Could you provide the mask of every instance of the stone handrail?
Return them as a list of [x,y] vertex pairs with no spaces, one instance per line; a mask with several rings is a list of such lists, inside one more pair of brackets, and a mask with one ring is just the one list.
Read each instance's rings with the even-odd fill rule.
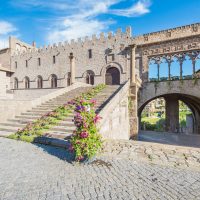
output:
[[128,101],[130,82],[131,81],[127,81],[117,92],[110,100],[100,112],[99,114],[102,118],[99,125],[101,136],[102,134],[103,138],[110,139],[114,139],[118,138],[123,139],[129,139],[129,129],[130,131],[129,122]]

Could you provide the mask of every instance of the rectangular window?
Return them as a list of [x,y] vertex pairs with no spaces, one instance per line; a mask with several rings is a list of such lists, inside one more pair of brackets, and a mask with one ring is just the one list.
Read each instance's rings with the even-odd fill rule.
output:
[[57,57],[53,56],[53,64],[57,63],[56,62],[56,58]]
[[28,67],[28,60],[26,60],[26,67]]
[[17,68],[17,62],[15,62],[15,68]]
[[88,50],[89,58],[90,60],[92,57],[92,49],[90,49]]
[[38,66],[41,66],[41,60],[42,59],[38,58]]

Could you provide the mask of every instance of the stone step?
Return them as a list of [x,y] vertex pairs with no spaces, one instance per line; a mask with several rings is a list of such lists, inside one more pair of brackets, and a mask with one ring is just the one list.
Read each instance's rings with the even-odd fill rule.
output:
[[70,121],[62,120],[64,121],[59,122],[58,125],[63,126],[74,126],[74,122],[72,120]]
[[70,133],[74,131],[76,129],[75,125],[73,126],[66,126],[56,125],[58,126],[53,126],[55,127],[51,128],[52,131],[65,132],[70,132]]
[[1,125],[0,127],[0,131],[5,131],[14,133],[19,129],[21,129],[21,127],[7,126]]
[[33,109],[35,110],[28,110],[27,113],[34,113],[43,114],[53,111],[51,109],[45,110],[37,109]]
[[59,139],[55,138],[45,137],[39,137],[35,139],[35,142],[42,144],[49,145],[53,146],[67,149],[69,145],[69,144],[68,140]]
[[73,133],[74,132],[65,132],[50,130],[52,131],[49,131],[45,133],[44,134],[43,136],[51,138],[66,139],[72,138],[71,137]]
[[11,131],[4,131],[0,130],[0,137],[7,137],[12,134],[14,133]]
[[10,122],[8,121],[22,124],[25,124],[30,123],[35,121],[35,119],[23,119],[25,120],[19,119],[9,119],[6,121]]
[[41,117],[33,116],[15,116],[15,118],[24,120],[28,119],[32,119],[35,120],[40,118]]
[[40,113],[37,112],[37,113],[32,112],[34,113],[30,112],[24,112],[26,113],[21,113],[20,117],[21,116],[36,116],[38,118],[42,117],[45,113],[49,113],[48,112]]
[[49,109],[53,110],[59,106],[53,106],[43,105],[39,105],[41,106],[37,106],[36,109]]
[[9,126],[7,127],[11,126],[16,127],[23,128],[27,125],[26,124],[14,123],[0,123],[0,127],[1,125],[4,126]]
[[54,103],[50,103],[52,102],[48,103],[45,103],[41,105],[44,106],[54,106],[58,107],[64,104]]

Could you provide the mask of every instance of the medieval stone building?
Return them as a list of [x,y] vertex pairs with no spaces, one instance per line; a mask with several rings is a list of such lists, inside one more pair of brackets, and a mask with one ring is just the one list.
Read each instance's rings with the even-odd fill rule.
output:
[[[35,43],[32,45],[27,44],[15,38],[10,37],[9,42],[9,48],[0,50],[0,86],[0,99],[15,99],[25,94],[26,99],[44,95],[57,89],[66,87],[76,82],[87,83],[93,85],[104,83],[108,85],[118,85],[130,80],[130,88],[129,97],[133,104],[129,110],[130,116],[130,126],[133,133],[138,132],[138,120],[144,107],[152,100],[161,97],[165,98],[166,102],[167,120],[167,126],[172,132],[178,129],[178,100],[181,99],[189,105],[194,114],[193,118],[196,124],[193,132],[200,132],[200,111],[199,100],[197,100],[198,92],[198,83],[193,89],[193,83],[188,81],[184,88],[180,83],[175,81],[171,84],[171,80],[184,80],[196,77],[197,72],[200,68],[200,23],[189,25],[137,36],[133,35],[129,26],[124,33],[120,29],[114,34],[109,32],[106,36],[102,33],[98,38],[95,34],[90,38],[79,39],[68,42],[50,45],[39,48],[37,48]],[[149,65],[153,62],[157,71],[155,81],[161,82],[159,89],[157,84],[149,82],[150,78],[149,73]],[[177,61],[179,72],[178,78],[171,73],[176,68],[172,65]],[[165,67],[165,77],[161,77],[160,69],[164,63]],[[184,72],[185,67],[190,68],[191,74],[186,76]],[[190,64],[184,65],[187,58]],[[191,86],[191,90],[186,89]],[[187,100],[185,94],[188,94]]]

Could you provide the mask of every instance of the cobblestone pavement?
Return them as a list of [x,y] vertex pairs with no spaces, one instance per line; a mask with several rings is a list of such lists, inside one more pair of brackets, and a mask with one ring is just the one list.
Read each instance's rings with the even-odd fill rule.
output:
[[166,200],[200,200],[200,171],[187,168],[184,169],[168,166],[155,165],[150,162],[142,162],[123,156],[109,158],[105,155],[101,155],[102,162],[98,162],[88,165],[74,165],[69,162],[69,156],[64,149],[59,149],[42,145],[38,146],[26,143],[0,138],[0,200],[61,200],[71,199],[73,200],[96,199],[100,200],[105,199],[144,200],[157,200],[161,199]]
[[148,142],[120,140],[113,140],[105,142],[105,146],[104,151],[107,158],[114,158],[127,159],[142,162],[160,165],[166,166],[170,166],[178,168],[187,168],[200,171],[200,148],[196,148],[179,146],[170,145],[153,143]]

